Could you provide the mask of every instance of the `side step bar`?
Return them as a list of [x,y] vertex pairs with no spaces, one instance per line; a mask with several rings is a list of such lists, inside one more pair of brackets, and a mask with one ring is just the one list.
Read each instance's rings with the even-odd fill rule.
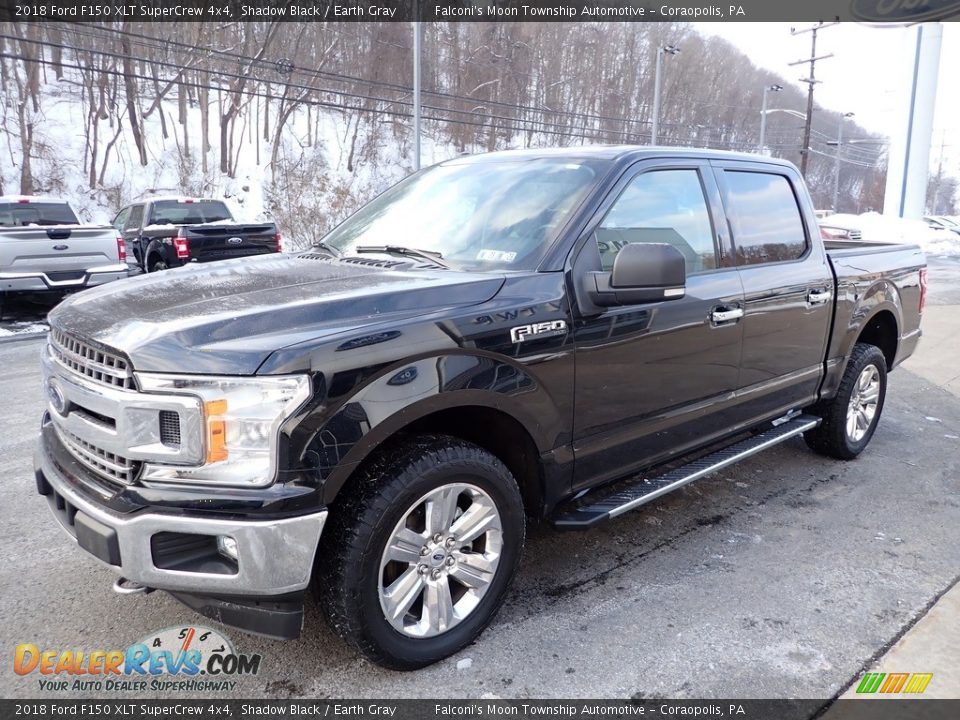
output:
[[808,415],[799,415],[763,432],[707,455],[658,477],[648,478],[641,477],[636,483],[618,492],[554,517],[552,523],[555,528],[561,530],[584,530],[634,509],[687,484],[729,466],[818,426],[822,418]]

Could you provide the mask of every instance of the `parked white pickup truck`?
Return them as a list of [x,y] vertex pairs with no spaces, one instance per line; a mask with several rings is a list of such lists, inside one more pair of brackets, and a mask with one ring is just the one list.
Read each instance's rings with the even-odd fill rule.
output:
[[0,196],[0,297],[9,293],[57,292],[66,293],[127,277],[128,271],[124,244],[110,225],[82,225],[68,202],[50,198],[27,196]]

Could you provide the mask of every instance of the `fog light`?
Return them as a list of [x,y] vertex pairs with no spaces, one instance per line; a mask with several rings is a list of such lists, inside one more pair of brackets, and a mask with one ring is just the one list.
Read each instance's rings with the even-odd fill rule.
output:
[[238,552],[237,543],[235,539],[229,536],[217,536],[217,547],[219,552],[224,556],[235,561],[238,561]]

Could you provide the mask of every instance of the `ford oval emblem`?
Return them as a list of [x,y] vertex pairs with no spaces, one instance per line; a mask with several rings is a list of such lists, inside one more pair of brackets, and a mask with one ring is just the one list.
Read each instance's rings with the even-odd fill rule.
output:
[[398,386],[407,384],[416,379],[418,375],[418,369],[414,366],[410,366],[398,372],[387,381],[387,384],[393,386]]
[[231,244],[240,244],[243,242],[243,238],[239,237],[232,237],[227,239],[227,242]]
[[60,244],[52,247],[53,250],[61,251],[69,249],[69,245]]
[[51,407],[60,415],[65,415],[68,406],[68,402],[61,389],[55,379],[51,378],[47,381],[46,388]]
[[960,12],[960,0],[851,0],[851,12],[857,19],[878,22],[914,22],[944,19]]

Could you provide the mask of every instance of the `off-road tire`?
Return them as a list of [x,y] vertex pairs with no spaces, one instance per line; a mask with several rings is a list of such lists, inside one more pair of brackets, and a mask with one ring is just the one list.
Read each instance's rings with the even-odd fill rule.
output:
[[[384,667],[400,670],[418,669],[452,655],[474,640],[492,620],[504,597],[522,551],[525,532],[525,514],[517,481],[498,458],[476,445],[445,435],[419,435],[391,445],[365,466],[332,506],[318,550],[313,583],[321,606],[333,630],[372,661]],[[381,607],[379,589],[381,556],[396,526],[424,494],[452,482],[467,482],[483,490],[493,501],[500,516],[503,539],[499,563],[485,595],[470,614],[440,635],[413,639],[393,627]]]
[[[834,398],[822,401],[807,411],[824,419],[817,428],[803,434],[808,446],[818,453],[839,459],[849,460],[858,456],[868,445],[880,420],[886,393],[887,379],[887,366],[884,354],[877,346],[858,342],[854,347]],[[847,430],[847,413],[851,398],[856,391],[857,382],[864,370],[872,365],[878,371],[880,385],[876,411],[864,436],[857,440],[851,438]]]

